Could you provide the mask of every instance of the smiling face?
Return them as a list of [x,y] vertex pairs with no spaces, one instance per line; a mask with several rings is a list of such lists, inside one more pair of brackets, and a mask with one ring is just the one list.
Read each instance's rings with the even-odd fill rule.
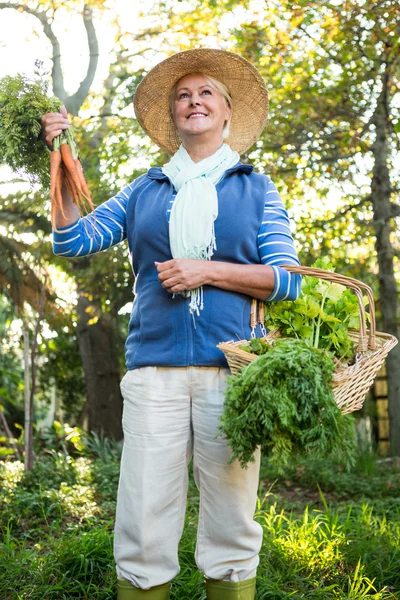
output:
[[225,123],[231,119],[231,109],[227,101],[221,93],[200,74],[190,74],[180,79],[177,83],[171,105],[173,119],[184,146],[186,141],[192,144],[195,140],[194,136],[202,136],[202,140],[207,140],[220,138],[222,144],[222,134]]

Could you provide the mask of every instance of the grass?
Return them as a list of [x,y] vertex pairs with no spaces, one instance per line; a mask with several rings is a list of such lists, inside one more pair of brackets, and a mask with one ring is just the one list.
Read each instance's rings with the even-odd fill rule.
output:
[[[263,527],[264,537],[257,582],[257,599],[319,599],[386,600],[400,598],[400,472],[397,467],[379,463],[374,455],[363,453],[353,471],[346,473],[338,465],[307,460],[294,465],[280,478],[264,460],[261,472],[259,501],[256,517]],[[115,598],[116,578],[112,553],[112,535],[119,467],[119,449],[99,442],[91,454],[74,458],[55,450],[38,458],[33,473],[25,474],[21,462],[9,460],[0,465],[0,600],[63,600],[71,599],[110,600]],[[171,600],[205,600],[203,579],[194,562],[198,508],[198,493],[191,477],[185,530],[180,546],[181,573],[173,583]]]

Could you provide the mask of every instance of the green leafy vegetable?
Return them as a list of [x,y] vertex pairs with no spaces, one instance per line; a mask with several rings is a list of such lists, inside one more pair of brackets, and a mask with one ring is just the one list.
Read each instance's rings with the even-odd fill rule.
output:
[[[339,360],[353,357],[355,344],[349,337],[347,329],[359,327],[359,313],[357,297],[348,289],[341,285],[319,280],[314,277],[304,276],[301,294],[297,300],[288,302],[284,301],[269,304],[265,320],[266,326],[270,329],[281,329],[283,336],[301,339],[318,348],[323,348],[332,352]],[[315,261],[312,267],[333,271],[333,267],[326,258]]]
[[7,76],[0,80],[0,159],[1,163],[10,165],[11,169],[27,177],[31,183],[39,183],[48,189],[50,181],[49,174],[49,159],[50,153],[40,137],[41,131],[40,119],[47,112],[57,112],[63,103],[57,98],[48,96],[48,83],[37,70],[38,79],[32,80],[23,75]]
[[262,355],[268,352],[270,348],[270,346],[264,339],[260,338],[254,338],[239,347],[240,349],[247,352],[259,355]]
[[225,409],[221,419],[220,433],[225,435],[232,449],[231,461],[238,458],[243,468],[251,460],[258,444],[276,467],[283,468],[296,455],[312,454],[315,458],[334,454],[348,467],[353,463],[354,451],[353,421],[349,415],[343,415],[335,402],[330,382],[335,367],[332,357],[328,352],[312,347],[304,341],[293,339],[277,339],[273,346],[268,346],[267,352],[255,360],[239,374],[229,377],[225,398]]

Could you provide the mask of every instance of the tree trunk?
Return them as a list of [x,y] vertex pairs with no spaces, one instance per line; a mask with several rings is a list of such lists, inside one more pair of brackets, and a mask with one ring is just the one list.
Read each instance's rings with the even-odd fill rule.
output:
[[[373,119],[376,129],[376,138],[372,148],[374,160],[373,176],[371,186],[374,216],[374,224],[376,235],[376,246],[379,270],[380,294],[380,307],[384,331],[399,338],[400,330],[398,319],[398,292],[396,279],[394,273],[394,252],[391,241],[392,223],[392,211],[390,178],[388,166],[389,146],[389,131],[387,119],[387,105],[388,73],[383,76],[383,86]],[[390,435],[391,449],[393,454],[400,455],[400,380],[398,376],[398,372],[400,365],[400,343],[389,354],[386,361],[388,384]]]
[[29,331],[25,319],[23,319],[23,333],[24,347],[23,351],[24,359],[24,411],[25,415],[24,424],[24,442],[25,458],[24,462],[25,470],[28,471],[32,470],[33,464],[33,454],[32,421],[32,417],[30,405],[30,377],[29,344]]
[[14,450],[17,459],[20,460],[20,455],[18,447],[14,441],[14,437],[8,425],[7,421],[3,412],[0,407],[0,421],[2,422],[6,438],[8,439],[8,443],[11,445]]
[[117,440],[122,439],[122,398],[119,385],[120,381],[120,373],[116,343],[116,325],[110,314],[102,314],[96,323],[88,324],[91,316],[85,311],[91,304],[84,296],[80,295],[77,308],[79,317],[78,332],[79,347],[85,375],[87,398],[88,405],[87,409],[89,430]]

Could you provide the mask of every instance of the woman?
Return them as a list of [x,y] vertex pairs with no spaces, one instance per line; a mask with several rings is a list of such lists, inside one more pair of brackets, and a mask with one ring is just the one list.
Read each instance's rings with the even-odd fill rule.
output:
[[[251,297],[273,301],[298,297],[301,280],[278,265],[299,264],[290,231],[287,214],[271,179],[240,162],[238,152],[244,152],[256,141],[266,123],[268,104],[267,90],[259,72],[240,56],[220,50],[200,49],[179,53],[157,65],[141,82],[135,96],[135,115],[146,133],[173,158],[162,168],[152,168],[100,207],[82,220],[65,189],[63,193],[64,215],[58,214],[53,247],[57,255],[80,256],[99,251],[128,238],[136,280],[135,293],[126,346],[127,371],[122,381],[124,443],[117,503],[114,552],[117,566],[119,600],[164,600],[169,598],[170,583],[179,571],[177,550],[184,523],[189,461],[193,457],[195,481],[200,491],[200,504],[196,562],[206,578],[207,599],[213,600],[253,600],[263,529],[253,519],[257,496],[260,455],[244,471],[237,462],[227,464],[231,453],[224,439],[216,436],[223,405],[223,395],[228,368],[224,355],[215,346],[221,341],[258,335],[262,332],[249,330]],[[65,109],[59,114],[51,113],[43,117],[44,136],[47,144],[68,125]]]

